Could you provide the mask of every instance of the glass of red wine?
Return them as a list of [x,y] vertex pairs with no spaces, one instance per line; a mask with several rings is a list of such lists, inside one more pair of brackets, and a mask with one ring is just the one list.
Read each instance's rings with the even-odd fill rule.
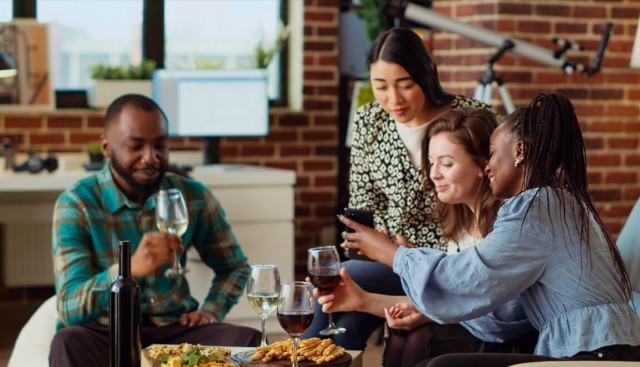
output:
[[[341,279],[339,274],[340,266],[340,260],[339,255],[335,246],[323,246],[312,248],[308,250],[308,271],[311,282],[319,290],[321,294],[331,294],[338,286]],[[318,333],[324,336],[340,334],[347,330],[343,327],[339,327],[335,324],[331,313],[328,313],[329,326]]]
[[314,313],[314,301],[311,284],[308,282],[297,281],[293,282],[282,282],[281,284],[277,306],[277,318],[282,328],[289,334],[293,341],[292,366],[298,367],[297,349],[298,349],[299,336],[311,325]]

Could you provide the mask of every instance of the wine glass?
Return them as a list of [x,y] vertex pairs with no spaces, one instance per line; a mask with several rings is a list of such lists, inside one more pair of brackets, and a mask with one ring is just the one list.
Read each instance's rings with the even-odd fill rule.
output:
[[[340,266],[340,262],[339,255],[335,246],[322,246],[312,248],[308,250],[308,271],[310,279],[314,286],[318,288],[321,294],[327,294],[332,293],[334,289],[338,287],[341,278],[339,274]],[[340,334],[347,330],[343,327],[337,327],[333,321],[332,313],[328,313],[329,326],[318,333],[324,336]]]
[[247,287],[247,297],[250,304],[256,312],[260,315],[261,321],[261,326],[262,334],[260,346],[267,346],[266,338],[265,325],[268,316],[277,308],[278,295],[280,288],[280,279],[277,265],[261,264],[257,265],[251,265],[251,269]]
[[309,282],[296,281],[292,282],[282,282],[277,305],[277,314],[278,320],[281,326],[291,337],[293,341],[292,363],[292,367],[298,367],[297,350],[300,335],[311,325],[314,314],[314,301],[311,284]]
[[[160,190],[157,195],[156,212],[156,221],[158,228],[161,232],[173,234],[180,236],[184,234],[188,226],[188,212],[182,192],[179,189],[172,188],[164,190]],[[170,278],[175,278],[184,275],[187,271],[180,263],[177,251],[174,250],[172,267],[166,270],[165,275]]]

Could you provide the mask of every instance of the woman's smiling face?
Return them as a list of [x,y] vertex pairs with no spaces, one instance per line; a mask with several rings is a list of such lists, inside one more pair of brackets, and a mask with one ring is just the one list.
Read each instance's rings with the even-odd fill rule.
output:
[[[518,143],[514,137],[508,134],[504,125],[501,125],[492,133],[490,147],[490,158],[486,169],[493,195],[500,199],[506,199],[514,196],[522,191],[524,179],[524,169],[522,159],[518,151]],[[519,160],[519,166],[515,168],[514,163]]]
[[370,65],[370,75],[374,96],[383,109],[391,115],[395,121],[405,124],[410,127],[419,126],[427,122],[429,118],[429,114],[427,110],[427,99],[421,87],[414,81],[406,70],[398,64],[379,60]]
[[478,166],[471,155],[465,150],[464,146],[457,142],[451,133],[447,132],[440,132],[430,138],[429,145],[429,150],[428,154],[429,162],[429,175],[434,184],[438,199],[443,202],[449,204],[457,204],[462,203],[473,209],[478,196],[478,192],[483,174],[483,167]]

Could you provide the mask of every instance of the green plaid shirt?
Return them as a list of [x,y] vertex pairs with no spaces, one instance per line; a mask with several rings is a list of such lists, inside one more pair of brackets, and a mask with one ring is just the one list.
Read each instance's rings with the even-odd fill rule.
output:
[[[103,169],[90,177],[83,179],[63,192],[57,200],[54,208],[52,242],[58,314],[58,328],[85,323],[95,319],[108,324],[109,287],[118,276],[119,240],[130,240],[133,254],[145,232],[156,231],[155,211],[156,194],[150,196],[142,206],[128,199],[114,182],[108,162]],[[167,173],[161,184],[161,188],[178,188],[183,192],[189,213],[189,227],[182,237],[183,245],[195,247],[203,261],[214,270],[215,274],[208,294],[201,309],[211,313],[221,321],[241,295],[247,281],[249,270],[247,260],[226,220],[224,211],[217,200],[204,185],[196,181]],[[148,314],[157,326],[177,321],[180,314],[198,309],[198,303],[191,295],[186,281],[182,276],[178,280],[167,278],[163,274],[170,264],[164,264],[152,275],[136,279],[141,288],[141,308],[143,314]],[[184,265],[186,258],[183,253],[181,261]]]

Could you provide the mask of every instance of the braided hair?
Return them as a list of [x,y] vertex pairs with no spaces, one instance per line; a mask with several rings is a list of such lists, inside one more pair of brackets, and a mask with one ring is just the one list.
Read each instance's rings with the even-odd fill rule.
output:
[[559,199],[561,213],[566,213],[567,197],[573,197],[575,209],[579,216],[580,238],[585,247],[586,254],[590,254],[589,230],[590,226],[589,217],[592,215],[603,233],[626,294],[631,295],[631,284],[623,262],[614,240],[597,211],[589,193],[586,169],[586,150],[579,122],[573,105],[568,98],[558,93],[541,93],[534,98],[528,106],[517,110],[506,118],[503,124],[505,132],[523,143],[524,169],[523,190],[533,189],[550,188]]

